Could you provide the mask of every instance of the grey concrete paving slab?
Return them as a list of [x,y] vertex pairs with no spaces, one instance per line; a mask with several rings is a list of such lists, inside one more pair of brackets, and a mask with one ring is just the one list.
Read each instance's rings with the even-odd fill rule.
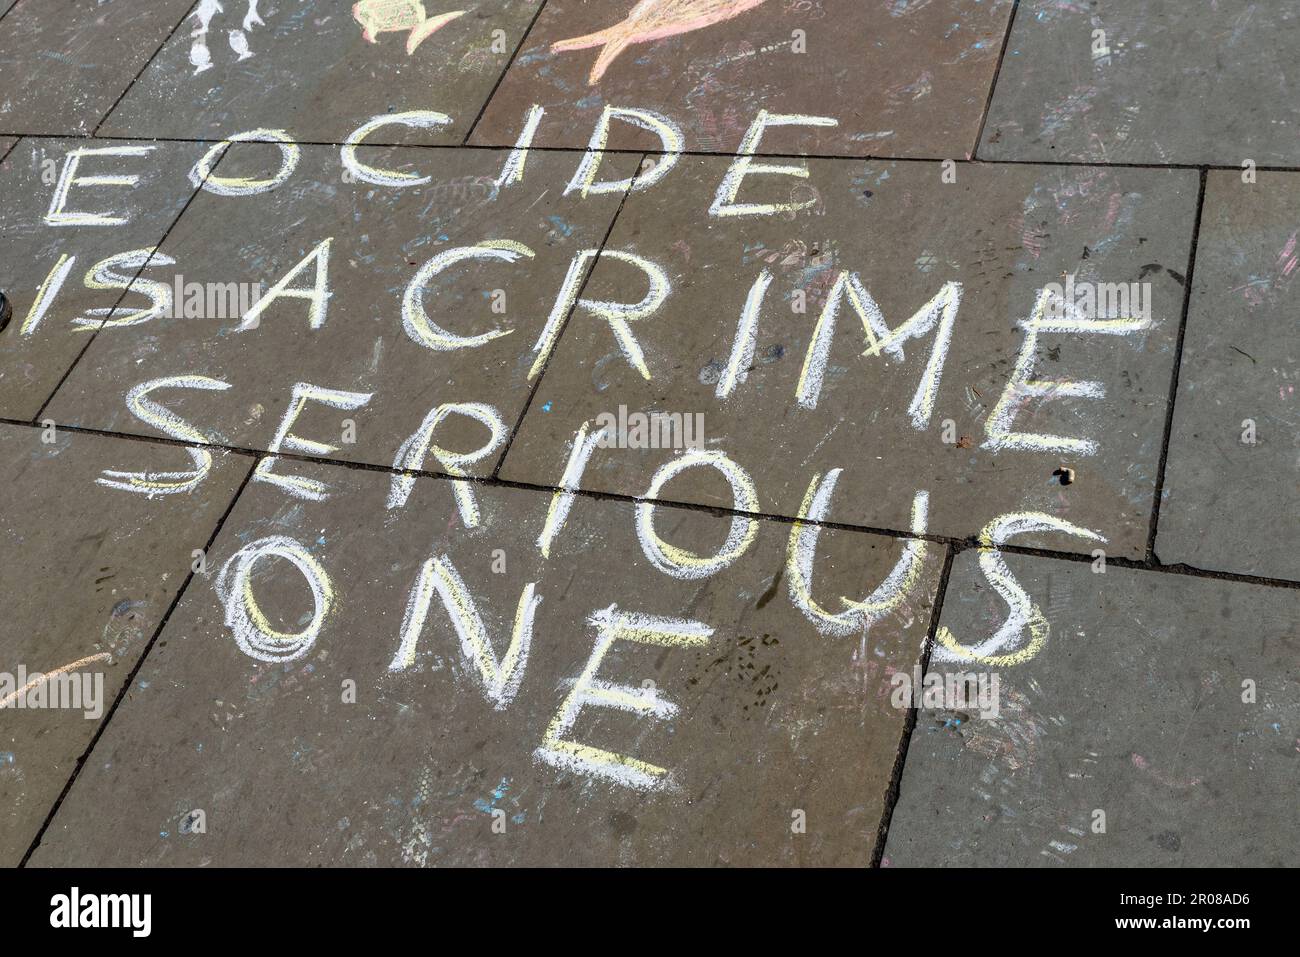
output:
[[1300,219],[1300,175],[1264,173],[1248,185],[1237,172],[1210,172],[1197,247],[1197,262],[1185,338],[1156,549],[1162,562],[1300,581],[1300,559],[1296,547],[1300,526],[1300,348],[1294,312],[1300,288],[1292,285],[1300,259],[1296,244]]
[[[47,410],[59,422],[155,436],[160,423],[130,409],[130,390],[167,379],[153,398],[208,441],[245,448],[316,454],[386,466],[394,464],[456,474],[491,475],[532,389],[533,350],[567,284],[579,283],[617,210],[622,194],[562,195],[582,157],[536,153],[528,159],[523,180],[498,190],[494,182],[507,160],[507,151],[388,149],[360,151],[359,160],[394,175],[428,177],[429,183],[400,187],[345,180],[339,148],[303,146],[293,173],[272,192],[240,197],[201,192],[160,248],[175,264],[149,274],[173,289],[189,318],[155,318],[144,324],[101,331]],[[279,147],[238,143],[225,156],[207,185],[229,191],[232,180],[270,177],[283,163]],[[610,156],[602,174],[615,179],[635,173],[638,156]],[[205,383],[175,383],[175,376],[203,376]],[[210,292],[246,292],[241,303]],[[163,431],[193,440],[172,424]],[[287,295],[272,296],[282,283]]]
[[193,0],[101,0],[93,5],[73,0],[44,0],[15,7],[0,23],[0,133],[82,135],[91,134],[185,14]]
[[135,442],[16,426],[0,426],[0,618],[0,866],[14,867],[31,844],[88,745],[190,571],[193,549],[204,549],[252,461],[246,457],[215,453],[206,483],[192,491],[148,497],[100,483],[110,471],[163,472],[188,463],[184,450],[153,443]]
[[1259,165],[1295,165],[1300,162],[1300,111],[1291,92],[1300,77],[1295,55],[1300,46],[1300,12],[1291,5],[1261,0],[1229,0],[1210,4],[1163,0],[1134,3],[1122,0],[1064,3],[1053,0],[1022,0],[1015,19],[977,155],[987,159],[1239,165],[1248,159]]
[[27,420],[36,415],[103,321],[126,321],[144,307],[140,293],[123,294],[152,248],[160,242],[195,191],[187,175],[208,147],[195,144],[28,138],[14,147],[0,165],[0,287],[12,302],[13,318],[0,335],[0,416]]
[[[543,555],[537,543],[553,513],[551,493],[473,484],[479,523],[465,527],[450,480],[415,478],[405,509],[389,509],[393,478],[384,473],[312,462],[307,473],[338,490],[328,502],[297,502],[267,484],[247,486],[212,551],[209,578],[192,584],[33,858],[35,865],[86,864],[213,865],[660,864],[866,864],[871,857],[906,712],[890,703],[889,674],[914,668],[926,633],[943,550],[851,531],[826,531],[813,543],[814,565],[794,572],[812,600],[834,606],[835,632],[824,632],[794,606],[785,556],[792,525],[769,521],[740,522],[702,511],[659,508],[648,518],[661,555],[642,547],[634,504],[576,496]],[[905,570],[863,617],[835,600],[875,591],[897,565]]]
[[540,6],[540,0],[487,0],[471,5],[437,4],[412,0],[365,0],[351,5],[331,0],[268,0],[249,6],[247,0],[226,0],[221,10],[210,0],[196,8],[105,123],[105,135],[219,139],[250,130],[285,130],[296,140],[340,143],[373,117],[419,111],[442,113],[440,122],[417,129],[386,127],[387,142],[461,144]]
[[[931,662],[934,675],[985,674],[999,678],[997,717],[981,718],[972,707],[957,711],[934,706],[920,710],[906,759],[883,862],[897,866],[1297,866],[1300,819],[1296,817],[1297,756],[1300,753],[1300,672],[1295,622],[1300,617],[1300,592],[1288,589],[1112,567],[1095,575],[1090,564],[1005,555],[1005,567],[1050,624],[1050,636],[1025,662],[995,666],[974,661]],[[988,640],[1013,648],[1026,649],[1027,635],[1014,636],[1009,646],[988,638],[1007,613],[970,551],[957,557],[943,603],[940,633],[966,649]]]
[[[652,489],[651,476],[672,459],[671,439],[694,437],[708,449],[724,451],[754,476],[756,509],[792,517],[808,507],[814,478],[824,484],[840,469],[830,521],[912,531],[915,493],[928,492],[929,532],[972,537],[999,514],[1036,508],[1102,536],[1109,551],[1137,558],[1145,554],[1199,184],[1195,172],[961,165],[947,184],[940,164],[811,160],[805,178],[750,173],[735,200],[754,215],[708,215],[730,160],[687,157],[658,184],[630,197],[549,365],[501,472],[503,479],[561,485],[574,435],[584,422],[629,423],[616,448],[596,449],[579,478],[582,488],[728,507],[739,501],[717,477],[699,469]],[[1032,533],[1019,542],[1076,550],[1095,547],[1077,529]],[[677,433],[644,441],[631,416],[685,416]],[[1133,319],[1106,319],[1101,306],[1084,315],[1087,293]],[[1043,302],[1060,309],[1060,321],[1046,315]],[[1069,486],[1054,472],[1074,469]],[[635,305],[622,313],[600,303]],[[764,204],[787,208],[759,215]]]
[[[549,0],[470,140],[482,145],[512,145],[524,129],[534,105],[547,110],[535,132],[538,146],[586,147],[607,107],[648,111],[665,119],[682,145],[692,151],[730,153],[739,151],[760,111],[792,117],[830,117],[836,126],[799,124],[766,132],[757,152],[965,158],[974,147],[1012,7],[1007,0],[900,2],[896,0],[814,0],[805,4],[771,0],[673,0],[608,3]],[[664,149],[645,121],[619,116],[612,123],[607,145],[614,148]]]
[[0,159],[3,159],[5,155],[9,152],[18,141],[18,139],[14,137],[0,137]]

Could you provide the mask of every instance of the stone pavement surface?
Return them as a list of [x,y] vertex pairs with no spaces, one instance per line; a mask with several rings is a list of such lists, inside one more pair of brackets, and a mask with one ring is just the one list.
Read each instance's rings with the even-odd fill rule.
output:
[[[391,466],[404,442],[437,409],[450,403],[487,409],[476,418],[459,412],[438,428],[437,445],[463,453],[482,448],[485,454],[462,470],[490,476],[532,391],[532,352],[575,261],[579,282],[591,266],[579,253],[599,247],[619,206],[620,195],[564,196],[563,187],[578,165],[570,155],[542,153],[529,159],[526,181],[504,193],[494,185],[506,155],[480,151],[366,150],[366,162],[403,175],[428,177],[430,182],[398,190],[346,179],[338,147],[303,146],[286,188],[267,195],[227,196],[201,191],[159,248],[185,282],[201,289],[232,282],[268,292],[267,306],[251,320],[242,320],[250,306],[208,312],[204,303],[186,317],[186,294],[171,296],[183,315],[97,331],[49,411],[59,422],[111,431],[153,434],[157,424],[137,418],[123,399],[131,388],[185,371],[225,383],[223,393],[181,388],[164,399],[168,409],[217,443],[264,450],[272,447],[298,382],[352,396],[321,408],[317,399],[304,411],[292,433],[334,445],[333,457]],[[267,144],[238,143],[214,167],[215,181],[265,175],[282,164],[280,148]],[[304,272],[289,285],[296,289],[323,272],[327,286],[318,308],[298,297],[269,301],[269,290],[301,265]],[[611,175],[630,176],[637,168],[636,157],[616,156],[606,167]],[[469,248],[476,258],[446,260],[447,251]],[[343,441],[343,420],[355,422],[355,442]],[[170,276],[151,264],[149,272],[176,286]],[[472,349],[462,345],[472,338],[489,340]]]
[[196,192],[186,175],[206,150],[202,145],[121,141],[27,138],[14,147],[0,165],[0,189],[5,194],[4,228],[0,238],[0,281],[15,314],[0,353],[0,417],[34,419],[103,322],[138,322],[141,309],[126,301],[128,287]]
[[1300,46],[1296,13],[1267,2],[1088,4],[1001,0],[471,0],[183,0],[0,0],[0,285],[15,307],[0,344],[0,865],[1293,865],[1300,862],[1294,795],[1300,780],[1300,603],[1296,297],[1300,192],[1288,79]]
[[990,159],[1116,163],[1240,165],[1243,161],[1280,166],[1300,164],[1300,109],[1291,93],[1300,75],[1294,52],[1300,40],[1300,8],[1271,0],[1225,0],[1209,3],[1188,3],[1183,0],[1091,0],[1087,3],[1056,0],[1021,0],[980,146],[980,156]]
[[[501,477],[559,483],[572,431],[616,402],[631,409],[702,410],[707,438],[756,475],[759,511],[796,515],[813,472],[843,468],[833,521],[905,530],[916,488],[930,492],[930,530],[959,539],[974,536],[993,516],[1020,508],[1056,508],[1107,537],[1116,553],[1140,559],[1145,554],[1198,187],[1194,172],[1009,166],[971,168],[944,188],[938,164],[808,161],[808,207],[786,217],[705,217],[730,159],[688,158],[657,187],[629,197],[605,249],[656,263],[667,276],[668,290],[661,310],[629,325],[644,356],[644,373],[626,360],[607,323],[578,307],[508,455]],[[1017,416],[1014,429],[1084,437],[1098,447],[1095,454],[1069,456],[1079,480],[1065,489],[1051,475],[1064,461],[1055,450],[1009,447],[991,416],[1016,367],[1039,288],[1063,275],[1134,279],[1149,273],[1152,326],[1129,335],[1050,336],[1034,356],[1034,376],[1097,381],[1107,394],[1099,401],[1040,400]],[[630,495],[645,494],[646,476],[675,456],[665,450],[608,451],[593,457],[582,487]],[[941,297],[932,330],[872,356],[852,300],[856,280],[894,330]],[[644,280],[636,264],[602,258],[584,296],[605,301]],[[731,495],[704,476],[676,481],[661,497],[729,507]],[[754,284],[762,283],[747,358],[740,366],[730,362]],[[743,197],[749,204],[789,200],[787,187],[756,178]],[[937,348],[947,352],[941,375],[929,372]],[[1024,544],[1070,543],[1055,532]]]
[[[756,113],[831,116],[836,124],[775,132],[764,144],[768,152],[868,156],[968,157],[973,149],[1012,4],[1006,0],[949,0],[870,2],[859,0],[679,0],[631,5],[624,17],[616,4],[549,0],[470,141],[479,145],[513,145],[535,106],[546,110],[534,141],[540,146],[586,148],[597,120],[605,109],[633,107],[664,117],[686,150],[730,154],[738,151]],[[606,141],[609,148],[664,148],[654,136],[622,128]]]
[[[30,677],[39,674],[99,675],[100,687],[82,686],[81,709],[19,708],[16,696],[5,709],[0,734],[0,795],[4,825],[0,830],[0,865],[15,866],[32,842],[93,736],[103,725],[113,703],[190,574],[193,550],[203,550],[253,461],[249,457],[215,452],[209,482],[189,496],[155,501],[123,493],[111,483],[125,481],[111,473],[164,469],[175,452],[161,445],[64,432],[47,444],[40,430],[8,425],[0,427],[0,504],[4,516],[0,545],[7,595],[0,650],[10,674],[25,665]],[[17,689],[0,690],[0,699],[14,696]],[[78,493],[69,496],[69,482],[75,482]]]
[[[457,520],[451,483],[420,477],[401,511],[386,509],[392,477],[319,463],[301,471],[331,487],[330,500],[302,506],[271,486],[250,486],[223,527],[209,559],[217,573],[188,590],[118,716],[33,863],[140,864],[547,864],[562,847],[571,864],[868,864],[906,715],[890,705],[881,677],[919,662],[942,558],[938,548],[921,558],[916,589],[865,640],[825,640],[785,598],[764,600],[791,533],[789,524],[754,520],[754,542],[742,560],[710,579],[665,580],[638,547],[636,505],[579,499],[545,559],[534,544],[546,521],[550,496],[515,489],[474,488],[480,524],[468,531]],[[240,567],[258,587],[254,607],[278,629],[292,631],[313,602],[307,586],[273,568],[310,560],[327,609],[318,633],[293,659],[261,643],[244,648],[231,638],[220,591],[241,588]],[[840,530],[820,544],[835,570],[816,581],[819,598],[854,593],[862,581],[884,579],[904,548],[889,538]],[[731,520],[697,511],[658,509],[654,527],[675,547],[707,554],[726,538]],[[461,612],[468,658],[444,625],[444,593]],[[196,807],[206,810],[207,834],[187,833],[187,818]],[[414,629],[408,590],[427,596]],[[356,704],[339,703],[344,681],[356,682]],[[806,813],[807,834],[790,832],[795,810]],[[504,811],[507,840],[493,833],[496,810]],[[642,778],[671,783],[643,793]],[[497,551],[504,555],[504,573],[491,572]],[[119,795],[110,809],[95,795]],[[515,634],[524,642],[510,664]]]
[[1246,186],[1235,173],[1215,171],[1209,175],[1197,254],[1196,284],[1189,316],[1169,454],[1168,496],[1155,548],[1161,560],[1291,580],[1300,579],[1300,556],[1294,546],[1300,526],[1300,410],[1296,389],[1300,381],[1300,337],[1288,289],[1300,259],[1296,246],[1300,228],[1300,175],[1266,172],[1254,186]]
[[[964,721],[952,710],[922,708],[913,735],[884,860],[891,865],[1022,866],[1216,866],[1228,863],[1294,867],[1300,827],[1294,806],[1300,699],[1294,593],[1253,585],[1112,568],[1100,588],[1088,564],[1014,555],[1006,563],[1051,619],[1062,624],[1038,656],[1002,673],[1000,718]],[[965,553],[954,563],[940,623],[956,643],[968,646],[986,635],[989,597],[974,553]],[[940,675],[954,667],[936,654],[929,666]]]
[[369,9],[364,30],[350,12],[352,5],[329,0],[271,0],[258,6],[229,0],[219,5],[199,3],[183,29],[174,32],[105,123],[104,135],[219,140],[232,131],[283,130],[299,142],[341,142],[363,123],[376,115],[414,111],[439,113],[413,141],[460,145],[541,5],[541,0],[481,0],[457,16],[433,10],[421,21],[422,4],[387,0],[360,4]]
[[0,105],[7,132],[49,135],[90,135],[185,14],[193,0],[107,0],[90,8],[78,0],[44,0],[38,3],[24,2],[14,7],[0,20],[0,91]]

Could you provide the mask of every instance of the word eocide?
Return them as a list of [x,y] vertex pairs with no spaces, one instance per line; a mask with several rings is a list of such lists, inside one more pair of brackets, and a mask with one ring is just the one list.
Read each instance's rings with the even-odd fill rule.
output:
[[[224,565],[216,582],[232,635],[242,652],[263,662],[288,662],[310,653],[335,607],[335,587],[326,566],[295,538],[274,535],[246,545]],[[590,614],[594,651],[543,735],[535,756],[541,762],[644,789],[668,786],[668,769],[574,741],[569,734],[584,707],[617,708],[657,720],[671,717],[677,708],[657,692],[597,677],[608,651],[618,640],[682,648],[709,642],[713,630],[703,622],[639,614],[613,606]],[[947,281],[907,319],[892,328],[857,273],[845,269],[837,274],[818,317],[792,399],[801,410],[817,409],[837,322],[845,307],[857,317],[865,337],[864,358],[903,361],[906,342],[931,340],[929,356],[906,412],[913,429],[929,428],[962,295],[962,283]],[[1066,333],[1123,337],[1151,327],[1150,313],[1096,316],[1058,287],[1040,290],[1022,325],[1024,339],[1008,383],[986,421],[983,448],[1093,455],[1094,439],[1017,431],[1014,420],[1029,401],[1104,397],[1101,382],[1037,379],[1034,367],[1039,336]],[[506,653],[498,657],[472,592],[446,554],[429,557],[412,586],[389,670],[410,669],[435,597],[456,631],[461,652],[495,708],[509,708],[525,675],[537,607],[545,596],[535,581],[521,593]],[[860,634],[896,609],[917,585],[927,556],[928,491],[915,491],[908,539],[896,564],[871,593],[826,607],[812,597],[817,544],[842,468],[811,476],[785,554],[788,599],[823,636]],[[658,312],[672,292],[665,268],[629,251],[586,249],[574,255],[532,352],[531,381],[544,369],[568,315],[581,311],[607,324],[625,360],[647,380],[653,379],[632,326]],[[457,511],[467,528],[479,525],[479,511],[468,468],[502,448],[510,432],[498,410],[483,402],[449,402],[430,409],[397,450],[386,508],[404,508],[419,470],[430,457],[451,477]],[[1039,653],[1049,633],[1045,618],[1005,565],[999,548],[1013,537],[1048,530],[1102,543],[1101,535],[1045,513],[1015,512],[992,519],[981,532],[979,564],[990,585],[1006,602],[1010,613],[993,636],[970,647],[941,627],[934,660],[1012,666]],[[683,134],[670,119],[644,109],[606,107],[564,193],[585,196],[651,189],[669,173],[683,153]],[[746,553],[758,534],[759,495],[748,472],[722,450],[689,448],[655,472],[643,497],[655,500],[667,483],[690,469],[713,469],[730,485],[735,512],[726,540],[715,555],[698,555],[665,541],[656,533],[654,502],[636,505],[636,534],[647,560],[664,576],[692,581],[720,574]],[[296,173],[301,149],[284,131],[259,128],[215,144],[189,172],[193,185],[217,196],[246,197],[276,190]],[[400,309],[401,328],[412,341],[434,353],[480,348],[515,329],[462,335],[435,324],[422,301],[432,278],[467,261],[526,264],[535,251],[507,237],[441,251],[421,266],[405,290]],[[367,406],[374,395],[299,382],[253,480],[274,484],[294,498],[321,501],[331,493],[322,482],[293,474],[281,451],[328,457],[337,447],[292,432],[308,402],[350,412]],[[739,200],[747,178],[764,176],[808,177],[804,165],[755,161],[766,130],[787,126],[836,126],[834,118],[759,112],[716,191],[707,215],[718,218],[786,215],[813,206],[816,200],[759,204]],[[150,302],[124,315],[100,308],[72,321],[77,328],[131,328],[174,313],[173,285],[134,276],[144,266],[175,264],[171,257],[149,248],[125,251],[90,266],[83,283],[93,289],[130,289]],[[100,156],[145,157],[153,145],[74,148],[66,156],[45,217],[49,226],[114,227],[128,222],[127,213],[78,209],[78,187],[136,186],[139,176],[88,174],[82,166]],[[331,237],[325,236],[242,314],[239,332],[255,331],[268,309],[303,308],[310,331],[323,327],[329,309]],[[296,634],[276,631],[261,610],[253,588],[255,567],[273,557],[292,563],[308,585],[315,605],[311,620]],[[340,160],[350,180],[397,189],[431,182],[431,177],[368,165],[357,155],[367,138],[385,126],[435,128],[452,122],[444,113],[419,111],[379,116],[360,126],[341,147]],[[125,395],[131,413],[168,436],[203,446],[214,440],[152,398],[160,389],[226,390],[227,381],[185,372],[136,384]],[[545,558],[561,533],[593,453],[609,446],[608,422],[580,426],[535,545]],[[755,278],[738,317],[729,355],[715,388],[719,402],[743,392],[772,275],[764,268]],[[598,175],[612,122],[618,120],[646,129],[661,140],[664,155],[628,179],[604,182]],[[149,497],[191,492],[207,478],[214,460],[202,447],[187,449],[193,467],[172,472],[105,471],[98,483]],[[649,290],[639,302],[579,299],[583,277],[597,255],[641,271]],[[213,168],[227,144],[244,141],[272,142],[279,147],[280,168],[262,179],[218,176]],[[535,105],[489,192],[491,199],[523,181],[531,143],[545,110]],[[75,259],[64,254],[52,267],[18,333],[33,336],[75,266]],[[468,453],[438,445],[440,426],[453,416],[475,420],[488,430],[487,443]]]

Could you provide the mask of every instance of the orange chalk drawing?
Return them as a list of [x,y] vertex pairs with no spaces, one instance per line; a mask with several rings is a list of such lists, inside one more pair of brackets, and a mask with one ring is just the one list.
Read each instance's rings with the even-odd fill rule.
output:
[[108,652],[87,656],[44,673],[39,673],[21,687],[0,699],[0,710],[11,706],[30,691],[47,682],[53,677],[76,670],[92,663],[111,660],[111,656]]
[[422,0],[360,0],[352,6],[353,17],[362,26],[364,39],[372,43],[377,43],[379,33],[410,31],[406,45],[406,51],[409,56],[427,38],[450,22],[464,15],[468,11],[458,10],[430,17],[426,12]]
[[630,46],[699,30],[733,18],[761,4],[765,0],[640,0],[621,23],[603,30],[552,44],[551,52],[569,52],[598,46],[603,47],[589,75],[589,85],[596,84],[614,60]]

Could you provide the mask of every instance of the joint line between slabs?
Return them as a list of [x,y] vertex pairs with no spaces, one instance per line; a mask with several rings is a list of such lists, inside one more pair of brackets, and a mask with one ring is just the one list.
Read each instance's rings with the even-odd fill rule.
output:
[[989,118],[997,84],[1004,61],[1011,37],[1020,0],[1014,0],[1004,36],[999,56],[974,142],[967,159],[975,159]]
[[17,0],[14,4],[7,9],[0,13],[0,21],[1,21],[16,9],[23,0]]
[[1146,556],[1148,561],[1158,561],[1155,550],[1159,519],[1166,481],[1169,452],[1171,443],[1176,401],[1192,294],[1195,267],[1207,186],[1208,172],[1204,168],[1201,172],[1196,212],[1194,216],[1185,282],[1184,298],[1175,345],[1165,421],[1148,533]]
[[542,13],[548,0],[541,0],[541,3],[505,66],[502,70],[465,136],[461,145],[466,145],[473,134],[518,56]]
[[[258,458],[268,458],[361,471],[444,481],[468,482],[485,487],[554,494],[564,492],[586,499],[636,504],[651,504],[657,507],[700,512],[720,518],[743,518],[787,525],[799,524],[833,530],[905,540],[913,539],[952,547],[956,554],[982,548],[977,535],[965,537],[929,533],[917,535],[909,531],[858,524],[809,519],[773,513],[751,512],[723,507],[580,488],[576,489],[486,476],[468,476],[423,469],[397,468],[393,466],[284,452],[272,453],[262,449],[212,443],[191,442],[167,437],[127,433],[55,423],[55,428],[70,432],[127,441],[207,450]],[[1295,580],[1201,568],[1182,563],[1165,565],[1157,561],[1108,556],[1107,564],[1126,569],[1287,589],[1300,590],[1300,581]],[[1093,555],[1031,546],[1004,544],[997,549],[1002,553],[1089,564],[1096,560]],[[0,425],[39,429],[43,425],[23,420],[0,418]]]
[[[882,154],[834,154],[760,151],[751,155],[756,159],[771,159],[938,164],[950,160],[960,166],[1008,166],[1112,169],[1241,171],[1240,165],[1200,162],[1107,162],[1082,160],[1032,159],[998,159],[975,157],[961,159],[939,156],[897,156]],[[227,142],[222,138],[153,137],[136,135],[94,136],[87,134],[50,133],[0,130],[0,136],[23,139],[92,140],[193,144],[197,145]],[[377,142],[367,140],[365,145],[377,148],[399,148],[425,150],[458,150],[511,152],[514,145]],[[553,146],[529,145],[530,151],[583,155],[592,151],[585,146]],[[668,151],[651,149],[607,148],[598,152],[613,155],[665,156]],[[741,154],[699,150],[684,150],[674,154],[685,157],[735,159]],[[1256,164],[1257,172],[1300,173],[1300,165]],[[294,140],[294,145],[341,148],[348,144],[336,141]],[[249,143],[276,143],[272,140],[244,140]]]
[[[39,424],[45,411],[92,345],[101,331],[118,310],[124,300],[132,291],[134,284],[151,264],[165,242],[190,206],[203,189],[203,184],[208,181],[206,175],[203,182],[196,186],[154,247],[144,264],[135,273],[114,304],[111,310],[91,333],[88,339],[56,384],[33,418],[31,424]],[[229,145],[221,153],[209,172],[210,176],[229,150]]]
[[[901,783],[907,756],[918,719],[919,710],[914,704],[908,708],[885,798],[870,866],[874,868],[881,868],[893,813],[901,794]],[[928,670],[956,552],[952,546],[945,548],[945,555],[936,592],[929,625],[918,659],[921,674],[925,675]]]
[[643,155],[616,209],[598,248],[597,253],[592,259],[574,298],[573,303],[556,333],[535,383],[526,399],[517,421],[493,470],[491,477],[496,480],[530,409],[533,401],[541,388],[551,361],[555,356],[573,316],[576,311],[588,284],[596,269],[629,195],[634,189],[645,159]]
[[99,130],[121,103],[137,82],[184,23],[195,11],[197,4],[191,4],[184,15],[176,24],[152,54],[130,82],[95,126],[90,135],[93,138],[97,136]]

